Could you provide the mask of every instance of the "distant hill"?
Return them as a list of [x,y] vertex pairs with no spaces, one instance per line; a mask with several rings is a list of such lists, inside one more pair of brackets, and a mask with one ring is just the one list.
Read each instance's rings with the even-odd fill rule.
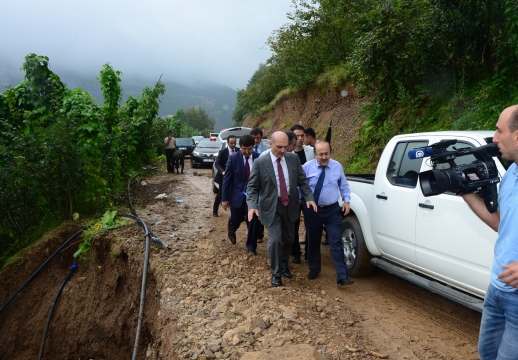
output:
[[[159,116],[173,115],[180,108],[185,109],[197,106],[204,108],[209,116],[215,120],[215,130],[219,131],[224,128],[228,128],[233,125],[232,115],[236,105],[236,91],[227,86],[219,84],[200,84],[189,87],[184,85],[172,82],[165,82],[166,91],[160,105]],[[93,97],[102,103],[102,94],[100,85],[95,76],[82,75],[75,73],[59,70],[54,70],[69,88],[81,88],[89,93]],[[121,75],[121,85],[123,89],[123,103],[131,94],[140,98],[143,87],[153,87],[157,80],[137,75]],[[9,85],[16,86],[23,78],[23,72],[17,71],[6,71],[6,66],[0,72],[0,92],[4,91],[5,87]]]

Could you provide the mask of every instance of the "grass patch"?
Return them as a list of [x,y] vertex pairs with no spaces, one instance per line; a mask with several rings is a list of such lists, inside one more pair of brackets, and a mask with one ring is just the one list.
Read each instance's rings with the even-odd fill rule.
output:
[[322,74],[317,77],[315,84],[319,89],[332,90],[342,90],[343,87],[347,87],[349,84],[350,75],[350,71],[342,64],[327,70]]

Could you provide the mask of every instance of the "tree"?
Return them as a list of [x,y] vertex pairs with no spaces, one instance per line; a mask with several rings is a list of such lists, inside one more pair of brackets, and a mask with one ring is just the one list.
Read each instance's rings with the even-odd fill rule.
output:
[[207,113],[204,108],[198,107],[193,107],[186,110],[181,117],[181,120],[191,127],[201,132],[205,130],[214,130],[215,120],[209,117]]

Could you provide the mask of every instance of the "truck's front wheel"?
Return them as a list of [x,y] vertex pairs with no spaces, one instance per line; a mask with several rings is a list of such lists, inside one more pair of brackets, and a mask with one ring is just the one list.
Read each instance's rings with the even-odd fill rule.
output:
[[343,221],[342,227],[343,231],[342,234],[342,239],[344,254],[344,258],[348,271],[348,276],[363,276],[368,275],[373,272],[374,267],[371,265],[370,260],[371,256],[365,244],[362,229],[356,216],[347,216]]

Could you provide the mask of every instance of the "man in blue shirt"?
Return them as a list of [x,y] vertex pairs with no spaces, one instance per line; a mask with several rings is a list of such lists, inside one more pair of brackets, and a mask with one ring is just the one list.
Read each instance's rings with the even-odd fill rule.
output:
[[259,154],[260,154],[269,149],[270,147],[266,144],[262,142],[263,136],[263,131],[259,128],[253,128],[250,132],[250,133],[254,138],[254,144],[253,151],[258,153]]
[[497,123],[493,142],[497,143],[503,159],[514,161],[503,177],[499,189],[498,199],[499,207],[498,211],[490,213],[487,209],[481,197],[476,194],[466,194],[462,195],[464,199],[477,216],[495,231],[499,231],[494,250],[494,263],[492,268],[490,284],[485,296],[480,331],[478,351],[481,360],[494,359],[518,359],[518,213],[518,104],[505,109],[501,114]]
[[[320,249],[323,227],[324,225],[327,232],[332,258],[337,275],[337,286],[349,285],[355,282],[348,277],[344,256],[342,241],[342,214],[347,215],[350,210],[350,190],[349,185],[344,175],[343,169],[340,163],[331,159],[331,145],[323,140],[314,144],[315,158],[303,165],[310,187],[313,193],[318,212],[303,206],[304,220],[308,237],[308,260],[310,272],[307,276],[310,280],[315,279],[321,271],[321,254]],[[342,197],[343,205],[339,206],[339,197]]]

